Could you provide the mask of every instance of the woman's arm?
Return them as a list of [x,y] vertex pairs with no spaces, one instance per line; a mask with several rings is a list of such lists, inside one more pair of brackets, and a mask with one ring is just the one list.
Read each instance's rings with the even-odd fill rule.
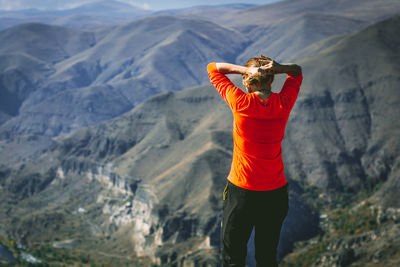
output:
[[254,74],[259,71],[261,72],[265,71],[266,75],[271,74],[279,74],[284,73],[288,74],[292,76],[298,76],[303,72],[300,66],[296,64],[288,63],[284,64],[280,64],[273,60],[268,60],[264,66],[260,67],[248,67],[227,63],[216,63],[216,66],[219,72],[223,74]]
[[258,70],[258,68],[256,67],[247,67],[233,64],[227,63],[216,63],[216,67],[220,73],[225,74],[242,74],[242,75],[247,73],[252,74],[256,73]]
[[284,73],[288,74],[292,76],[298,76],[302,74],[302,70],[300,66],[296,64],[291,63],[288,63],[284,64],[279,64],[279,67],[277,67],[274,69],[278,72],[275,73]]

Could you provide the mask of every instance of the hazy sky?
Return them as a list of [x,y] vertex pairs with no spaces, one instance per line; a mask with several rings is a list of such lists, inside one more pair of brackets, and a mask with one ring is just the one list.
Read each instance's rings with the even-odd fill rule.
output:
[[[156,10],[167,9],[181,8],[198,5],[207,5],[230,4],[234,3],[259,4],[265,4],[278,1],[279,0],[119,0],[117,1],[129,3],[136,6],[148,9]],[[94,2],[100,0],[0,0],[0,10],[6,10],[25,9],[29,8],[46,9],[62,9],[71,8],[85,3]],[[107,1],[109,0],[102,0]]]

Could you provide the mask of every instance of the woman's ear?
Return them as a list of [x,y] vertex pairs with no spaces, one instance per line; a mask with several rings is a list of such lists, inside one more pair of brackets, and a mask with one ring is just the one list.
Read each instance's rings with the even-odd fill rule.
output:
[[274,76],[276,75],[271,75],[272,77],[270,79],[270,86],[273,82],[274,80]]

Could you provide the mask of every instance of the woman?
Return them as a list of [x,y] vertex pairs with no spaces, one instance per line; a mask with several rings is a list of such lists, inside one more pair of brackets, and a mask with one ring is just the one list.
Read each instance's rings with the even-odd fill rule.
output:
[[[226,63],[209,63],[207,69],[211,82],[230,107],[234,117],[233,133],[234,147],[232,165],[228,178],[228,182],[223,195],[222,250],[223,266],[245,266],[245,260],[247,252],[247,243],[253,228],[255,228],[255,255],[257,266],[277,266],[276,254],[282,223],[288,212],[288,187],[284,172],[281,145],[287,120],[295,102],[302,82],[302,76],[301,67],[295,64],[280,64],[273,60],[261,55],[260,57],[252,58],[243,66]],[[271,91],[271,85],[274,79],[274,74],[285,73],[289,75],[279,94]],[[240,90],[224,74],[242,74],[243,82],[248,94]]]

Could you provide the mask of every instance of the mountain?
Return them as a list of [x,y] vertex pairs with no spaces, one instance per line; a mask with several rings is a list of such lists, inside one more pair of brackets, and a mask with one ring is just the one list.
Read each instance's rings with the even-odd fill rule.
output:
[[281,61],[286,61],[295,55],[300,59],[301,51],[309,46],[326,38],[336,36],[343,36],[400,13],[400,4],[398,1],[388,0],[380,1],[370,0],[364,1],[360,0],[354,1],[333,1],[325,0],[321,1],[309,0],[304,0],[292,1],[288,0],[230,12],[224,13],[218,16],[210,16],[209,19],[221,25],[225,25],[235,29],[244,34],[249,41],[249,45],[238,57],[235,63],[242,64],[249,58],[261,53]]
[[21,54],[25,54],[43,61],[47,63],[56,63],[63,60],[92,46],[93,46],[96,41],[94,33],[65,28],[66,27],[51,26],[34,23],[29,24],[23,24],[0,32],[0,38],[8,42],[2,42],[0,49],[0,54],[4,55],[20,53]]
[[247,5],[198,6],[193,8],[162,11],[154,14],[168,14],[176,16],[189,16],[212,21],[220,25],[224,25],[237,30],[243,34],[248,41],[248,45],[245,50],[240,52],[236,60],[237,64],[243,64],[249,58],[262,53],[278,60],[285,61],[295,55],[301,55],[301,50],[317,42],[333,36],[343,36],[361,29],[384,19],[400,13],[400,5],[398,1],[391,0],[377,1],[373,0],[361,1],[330,1],[300,0],[298,1],[280,1],[252,7]]
[[[55,71],[53,65],[57,62],[61,61],[70,56],[88,48],[96,42],[95,34],[87,32],[58,27],[39,24],[26,24],[17,26],[0,32],[0,40],[8,40],[0,45],[0,55],[1,59],[0,64],[0,111],[6,114],[8,119],[18,115],[21,107],[25,100],[29,98],[35,90],[39,88],[51,73]],[[2,123],[7,119],[0,121]]]
[[275,59],[280,62],[284,62],[294,55],[302,56],[300,51],[317,42],[333,36],[343,36],[361,29],[367,25],[367,22],[351,18],[347,18],[343,16],[331,15],[320,13],[303,13],[305,14],[295,15],[278,24],[265,27],[255,27],[249,34],[249,38],[254,40],[241,54],[236,61],[243,64],[249,58],[255,56],[253,51],[258,51]]
[[13,10],[12,11],[0,10],[0,30],[21,24],[31,23],[33,22],[38,23],[72,27],[83,27],[88,29],[93,28],[98,28],[107,25],[114,25],[134,20],[148,15],[153,12],[142,8],[118,1],[104,0],[97,1],[88,3],[84,3],[76,7],[67,9],[45,9],[41,10],[32,8],[31,9]]
[[[200,86],[178,92],[166,92],[150,98],[123,115],[109,121],[56,138],[49,148],[45,148],[31,161],[12,168],[2,166],[0,174],[1,201],[8,204],[1,207],[1,223],[18,242],[68,247],[68,242],[73,242],[75,249],[84,249],[95,259],[104,253],[110,256],[117,254],[122,264],[130,261],[126,258],[134,253],[137,257],[129,260],[143,263],[146,259],[160,265],[216,264],[218,260],[219,230],[221,198],[232,155],[232,117],[227,106],[211,86]],[[309,260],[318,266],[330,266],[334,264],[365,263],[372,260],[366,252],[376,248],[378,260],[393,260],[392,256],[398,247],[398,188],[398,133],[400,126],[396,119],[399,107],[399,29],[400,17],[394,17],[342,38],[332,45],[320,50],[316,55],[300,62],[303,68],[304,80],[299,97],[287,126],[283,147],[285,172],[290,184],[291,208],[283,230],[280,251],[281,257],[294,249],[294,253],[284,258],[284,264],[299,257],[299,262]],[[294,241],[305,240],[305,245],[293,246]],[[345,228],[358,219],[356,228]],[[96,245],[96,252],[87,249]],[[368,216],[370,210],[380,211]],[[391,248],[381,245],[390,242]]]
[[[399,17],[395,17],[342,39],[334,46],[321,51],[318,55],[301,62],[306,78],[302,86],[302,93],[294,110],[292,122],[286,131],[289,144],[292,137],[313,140],[317,146],[313,148],[306,142],[297,142],[296,146],[288,145],[286,162],[292,162],[288,171],[304,177],[309,183],[324,188],[333,188],[343,190],[357,191],[369,179],[378,182],[389,177],[397,158],[396,149],[398,144],[395,140],[395,132],[399,126],[394,116],[397,112],[397,103],[399,95],[397,91],[398,76],[397,71],[400,62],[398,45],[400,41],[396,36],[398,32]],[[322,109],[326,115],[319,117]],[[309,126],[317,131],[309,132]],[[385,130],[390,128],[390,133]],[[321,176],[329,178],[325,180]]]
[[214,19],[219,23],[231,26],[232,27],[251,31],[254,26],[266,26],[275,25],[294,17],[302,14],[313,13],[342,16],[352,19],[356,19],[370,22],[382,20],[398,14],[400,5],[396,0],[385,0],[381,1],[371,0],[356,0],[352,1],[344,0],[336,1],[322,0],[318,1],[314,0],[299,0],[295,1],[288,0],[264,5],[229,13]]
[[[84,126],[88,126],[124,113],[149,96],[167,90],[177,90],[206,82],[208,78],[205,71],[197,71],[213,59],[220,61],[233,61],[236,53],[244,45],[244,39],[237,36],[235,31],[204,21],[157,16],[94,32],[87,32],[39,24],[28,24],[8,29],[0,33],[3,38],[13,41],[14,45],[3,45],[0,52],[8,55],[17,51],[47,62],[52,72],[43,72],[41,79],[34,87],[30,87],[29,98],[25,99],[19,110],[14,112],[17,116],[4,123],[0,128],[1,136],[13,136],[17,134],[44,134],[50,136],[56,136]],[[34,45],[41,42],[29,42],[28,35],[31,40],[37,39],[48,40],[47,45],[39,48]],[[23,39],[20,33],[27,32]],[[59,41],[63,46],[55,45]],[[51,34],[59,29],[58,34]],[[41,108],[45,105],[46,109]]]
[[2,123],[19,115],[23,105],[46,81],[51,74],[55,72],[54,64],[88,48],[96,42],[96,35],[93,33],[54,26],[49,26],[41,24],[24,24],[0,32],[0,40],[8,40],[0,45],[0,55],[1,59],[0,64],[0,111],[4,114],[4,119],[0,120],[1,124]]
[[39,60],[23,54],[8,54],[0,56],[0,110],[4,115],[4,120],[0,119],[0,124],[11,118],[14,116],[18,115],[19,109],[23,102],[29,95],[32,91],[33,85],[38,82],[43,74],[51,72],[51,67],[45,62]]
[[211,5],[197,6],[186,8],[174,9],[158,11],[154,12],[153,15],[163,15],[184,17],[193,18],[198,18],[198,19],[214,21],[217,18],[221,16],[226,16],[226,15],[239,10],[243,10],[257,6],[253,4],[242,4],[235,4],[215,5]]
[[82,14],[89,15],[110,16],[115,16],[115,17],[123,15],[136,17],[137,16],[142,16],[150,12],[142,8],[137,7],[123,2],[110,0],[101,0],[96,2],[85,3],[74,8],[57,11],[57,14],[68,15],[73,15]]

